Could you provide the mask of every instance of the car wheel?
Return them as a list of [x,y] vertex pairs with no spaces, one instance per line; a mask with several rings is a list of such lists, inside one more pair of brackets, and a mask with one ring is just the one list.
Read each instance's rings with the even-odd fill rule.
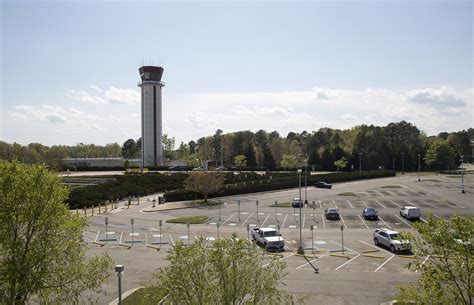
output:
[[376,237],[374,240],[374,243],[377,247],[379,244],[378,240]]
[[401,215],[403,218],[403,216],[402,212],[398,212],[400,213],[400,217]]
[[395,249],[393,245],[390,246],[390,251],[393,253],[395,253]]

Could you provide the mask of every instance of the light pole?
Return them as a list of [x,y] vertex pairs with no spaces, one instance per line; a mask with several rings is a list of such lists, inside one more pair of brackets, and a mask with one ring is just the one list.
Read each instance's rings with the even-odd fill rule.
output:
[[159,236],[160,246],[161,248],[162,240],[162,220],[159,220],[159,225],[160,231],[159,229],[160,233]]
[[308,204],[307,197],[307,165],[305,165],[305,203],[304,201],[305,205]]
[[461,173],[462,179],[461,184],[462,190],[460,191],[464,194],[465,193],[464,186],[464,173],[463,169],[464,155],[461,155],[461,160],[460,158],[461,164]]
[[132,217],[131,222],[131,223],[132,235],[131,233],[132,237],[132,244],[134,244],[134,220]]
[[421,181],[420,176],[420,167],[421,169],[420,160],[420,154],[418,154],[418,181]]
[[190,244],[190,229],[189,231],[190,227],[190,222],[187,222],[186,224],[187,228],[188,236],[187,235],[188,247]]
[[220,240],[220,232],[219,227],[220,229],[220,224],[219,221],[216,225],[217,229],[218,240]]
[[345,252],[344,247],[344,241],[343,236],[344,226],[342,225],[340,226],[342,241],[342,253],[344,256],[344,250]]
[[240,206],[240,200],[237,200],[238,208],[238,220],[240,223],[241,219]]
[[304,254],[304,250],[302,246],[302,209],[301,190],[301,174],[302,170],[300,169],[297,170],[298,175],[299,185],[299,246],[297,252],[299,254]]
[[256,204],[257,214],[257,222],[261,221],[259,219],[259,211],[258,210],[259,202],[260,201],[256,200]]
[[310,227],[312,239],[311,247],[312,245],[311,249],[312,247],[312,253],[314,256],[314,235],[313,233],[314,227],[312,224]]
[[405,153],[401,153],[402,157],[402,172],[404,175],[404,157]]
[[246,227],[248,235],[248,241],[250,241],[250,225],[247,224],[247,227]]
[[359,173],[361,173],[361,168],[362,170],[361,163],[361,157],[362,153],[360,152],[358,153],[359,159]]
[[105,238],[107,244],[108,241],[108,217],[105,217]]
[[117,272],[118,280],[118,304],[121,305],[122,303],[121,283],[121,277],[123,276],[124,266],[125,265],[116,265],[115,268],[115,272]]
[[277,211],[278,206],[278,202],[279,201],[275,200],[275,218],[276,222],[279,222],[278,217],[278,211],[277,213],[278,209]]

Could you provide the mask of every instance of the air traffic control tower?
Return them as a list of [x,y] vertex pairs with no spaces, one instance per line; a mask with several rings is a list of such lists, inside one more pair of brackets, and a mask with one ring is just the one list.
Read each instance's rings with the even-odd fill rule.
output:
[[143,66],[139,68],[141,80],[138,84],[141,89],[141,135],[142,167],[149,167],[158,166],[162,165],[162,96],[161,89],[165,84],[161,80],[164,69],[158,66]]

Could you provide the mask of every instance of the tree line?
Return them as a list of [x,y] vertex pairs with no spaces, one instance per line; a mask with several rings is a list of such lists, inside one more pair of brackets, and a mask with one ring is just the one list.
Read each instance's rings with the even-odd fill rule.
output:
[[[164,134],[163,139],[164,157],[169,160],[182,160],[190,167],[200,166],[204,160],[216,160],[228,167],[275,170],[276,169],[288,170],[307,165],[317,170],[366,170],[387,169],[399,171],[417,171],[419,157],[422,170],[443,170],[456,168],[462,155],[466,162],[472,162],[472,141],[474,141],[474,128],[455,132],[442,132],[435,136],[429,136],[414,125],[406,121],[402,121],[384,126],[361,125],[348,129],[321,128],[317,131],[296,133],[291,131],[284,138],[276,131],[268,132],[264,130],[253,132],[248,130],[229,133],[224,133],[220,128],[213,135],[182,143],[175,149],[175,138]],[[61,166],[60,160],[66,158],[112,158],[122,157],[126,159],[140,158],[141,139],[128,139],[121,145],[115,143],[100,145],[78,143],[74,146],[56,145],[50,147],[37,143],[33,143],[23,146],[17,143],[9,144],[0,140],[0,159],[9,160],[17,159],[25,163],[44,163],[55,169]]]

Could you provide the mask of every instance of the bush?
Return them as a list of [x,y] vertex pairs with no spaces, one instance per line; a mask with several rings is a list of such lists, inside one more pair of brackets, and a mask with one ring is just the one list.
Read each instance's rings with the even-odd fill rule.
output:
[[[278,190],[298,187],[298,181],[293,173],[291,177],[285,177],[273,179],[268,183],[268,180],[263,180],[261,184],[257,182],[256,184],[246,183],[245,184],[241,183],[236,185],[228,185],[219,192],[210,196],[211,197],[217,197],[259,192]],[[330,183],[369,179],[385,177],[391,177],[395,176],[395,172],[391,171],[369,171],[361,173],[355,172],[348,172],[324,174],[306,177],[308,185],[311,185],[318,181],[324,181]],[[196,193],[183,190],[177,190],[164,193],[164,196],[167,202],[202,199]]]

